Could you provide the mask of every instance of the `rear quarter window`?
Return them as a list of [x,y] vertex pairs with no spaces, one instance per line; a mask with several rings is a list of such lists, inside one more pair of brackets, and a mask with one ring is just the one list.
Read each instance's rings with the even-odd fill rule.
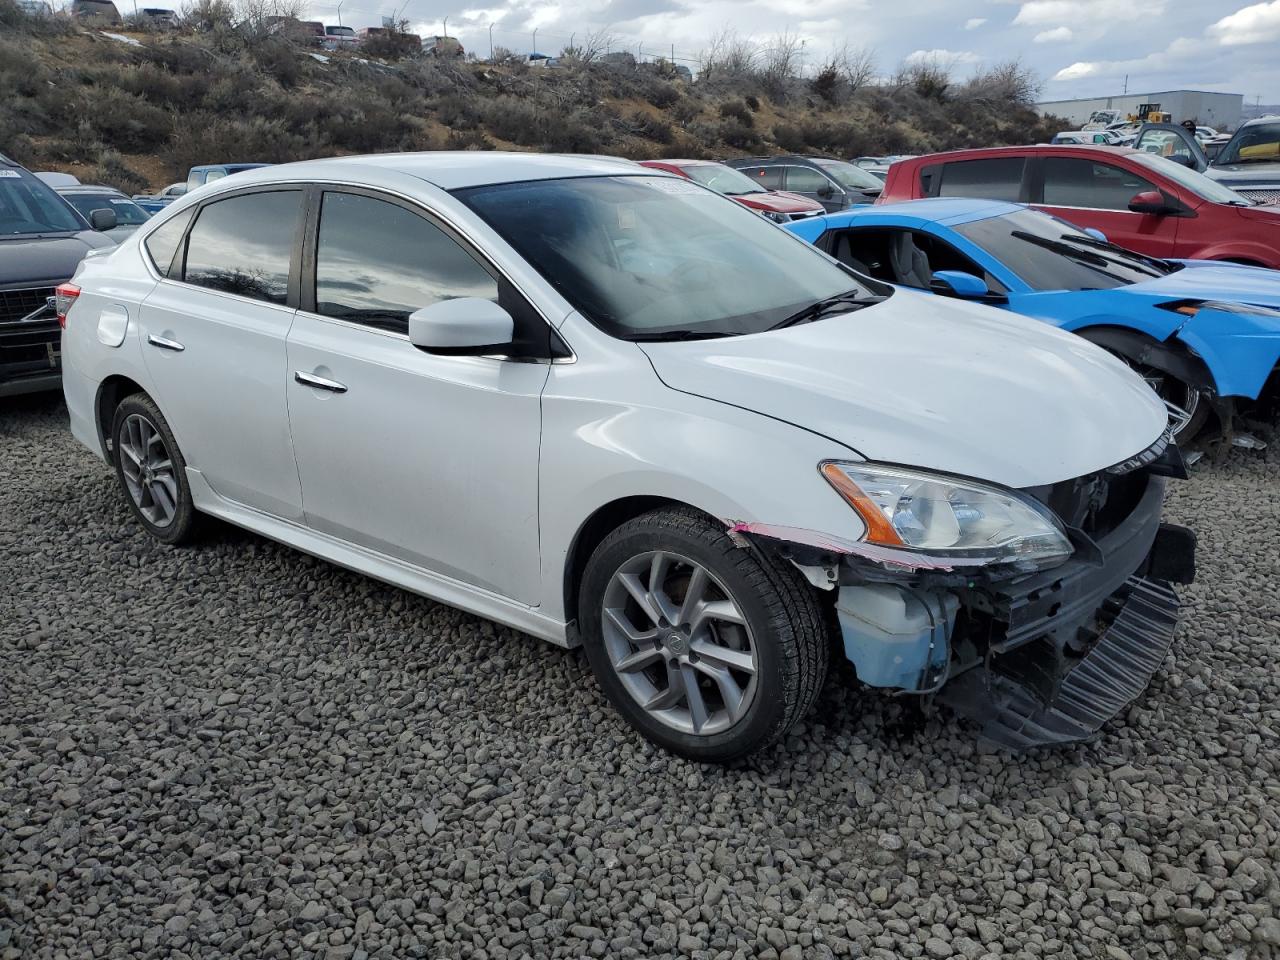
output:
[[948,197],[966,197],[1016,202],[1020,201],[1025,157],[995,157],[946,163],[942,169],[940,187],[936,195]]
[[183,212],[163,224],[147,236],[143,245],[156,270],[164,277],[179,277],[181,268],[180,262],[175,266],[178,251],[183,237],[194,212],[194,208]]

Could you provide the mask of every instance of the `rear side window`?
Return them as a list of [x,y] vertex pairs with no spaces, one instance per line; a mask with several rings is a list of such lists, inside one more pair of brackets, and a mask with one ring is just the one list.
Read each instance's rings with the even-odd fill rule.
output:
[[1021,157],[1000,157],[994,158],[951,162],[943,166],[940,188],[937,195],[947,197],[967,197],[1017,202],[1020,198],[1025,159]]
[[782,190],[783,167],[779,166],[764,166],[762,167],[754,167],[742,168],[742,171],[761,187],[766,190]]
[[301,192],[292,190],[250,193],[211,203],[202,207],[188,238],[184,278],[188,283],[276,304],[286,304],[291,261],[301,206]]
[[443,299],[470,297],[498,301],[498,282],[450,236],[431,222],[398,205],[366,196],[326,191],[322,203],[316,251],[315,278],[316,313],[407,335],[409,314]]
[[144,242],[144,246],[157,271],[164,277],[177,276],[176,272],[171,274],[171,270],[181,270],[180,262],[175,267],[175,257],[195,209],[190,209],[169,220],[148,235]]
[[1110,210],[1127,210],[1129,203],[1136,194],[1157,189],[1154,184],[1138,175],[1120,167],[1079,158],[1049,157],[1044,160],[1043,203],[1048,206],[1055,206]]

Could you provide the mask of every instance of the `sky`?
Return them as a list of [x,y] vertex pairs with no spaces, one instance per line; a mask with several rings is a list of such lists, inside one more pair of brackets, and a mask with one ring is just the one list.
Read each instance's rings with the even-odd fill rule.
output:
[[[1243,93],[1248,103],[1280,103],[1280,0],[1248,4],[1237,0],[907,0],[895,4],[877,0],[491,0],[489,6],[468,6],[460,0],[342,0],[341,22],[356,27],[380,23],[381,16],[399,14],[424,36],[446,31],[482,57],[488,55],[490,23],[494,45],[525,52],[536,50],[553,55],[571,39],[595,31],[615,38],[613,49],[694,60],[710,39],[729,28],[742,38],[764,43],[784,31],[805,40],[804,56],[810,70],[840,45],[874,50],[880,70],[887,74],[904,60],[934,59],[953,65],[957,76],[1018,56],[1044,77],[1042,99],[1119,94],[1127,82],[1130,93],[1188,88]],[[310,4],[310,16],[336,23],[336,0],[319,0]]]

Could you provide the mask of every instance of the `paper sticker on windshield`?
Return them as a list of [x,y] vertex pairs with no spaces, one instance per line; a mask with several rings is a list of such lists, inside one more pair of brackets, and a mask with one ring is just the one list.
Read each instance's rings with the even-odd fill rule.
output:
[[671,177],[655,177],[653,178],[643,178],[645,183],[653,188],[672,195],[699,196],[708,195],[708,191],[691,181],[683,178]]
[[621,230],[630,230],[635,228],[636,224],[636,214],[634,205],[628,204],[622,204],[617,207],[618,219],[618,225]]
[[19,179],[21,176],[18,171],[7,169],[0,169],[0,178],[11,179]]
[[116,205],[127,206],[132,205],[132,201],[127,199],[121,198],[111,198],[109,202]]

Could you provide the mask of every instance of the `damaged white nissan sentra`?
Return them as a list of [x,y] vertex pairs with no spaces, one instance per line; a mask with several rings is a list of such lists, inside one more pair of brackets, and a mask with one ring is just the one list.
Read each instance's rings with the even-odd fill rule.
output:
[[64,328],[64,385],[74,435],[114,467],[125,498],[148,533],[168,544],[188,540],[203,513],[559,644],[582,644],[606,696],[643,735],[677,753],[708,762],[736,758],[778,739],[813,706],[832,648],[850,658],[864,684],[941,700],[981,722],[986,736],[1015,748],[1088,737],[1140,693],[1168,650],[1178,610],[1171,584],[1191,579],[1193,534],[1160,521],[1165,479],[1183,468],[1166,432],[1166,410],[1140,378],[1092,344],[1034,321],[866,280],[750,211],[691,182],[605,159],[468,153],[326,159],[242,173],[180,199],[111,253],[89,259],[56,297]]

